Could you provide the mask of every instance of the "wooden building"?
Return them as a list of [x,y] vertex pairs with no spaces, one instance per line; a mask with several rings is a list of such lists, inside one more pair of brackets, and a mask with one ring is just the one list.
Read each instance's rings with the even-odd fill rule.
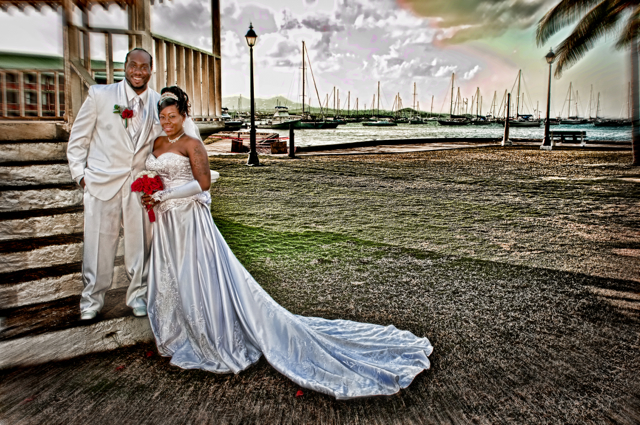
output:
[[[20,9],[33,8],[39,11],[44,7],[49,7],[59,12],[63,30],[63,58],[38,55],[0,53],[0,120],[56,120],[64,122],[64,127],[69,130],[89,88],[93,84],[116,82],[123,77],[123,64],[113,61],[113,35],[127,36],[129,49],[140,46],[154,55],[154,70],[150,86],[159,89],[166,86],[177,85],[184,89],[191,99],[193,119],[202,123],[218,120],[221,114],[222,96],[221,91],[220,21],[219,0],[211,0],[212,48],[208,51],[155,34],[151,27],[151,9],[155,0],[1,0],[0,9],[5,10],[14,7]],[[96,27],[90,23],[88,11],[97,7],[109,8],[114,3],[127,12],[128,29]],[[92,44],[91,34],[103,34],[105,54],[104,60],[91,60]],[[74,22],[74,13],[80,10],[81,22]]]

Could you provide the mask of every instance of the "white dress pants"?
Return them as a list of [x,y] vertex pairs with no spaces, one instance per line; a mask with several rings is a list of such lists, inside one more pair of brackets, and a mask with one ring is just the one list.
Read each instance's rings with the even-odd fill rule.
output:
[[132,177],[129,177],[120,190],[111,200],[103,201],[91,195],[85,187],[84,194],[84,244],[82,274],[84,289],[81,296],[80,307],[81,311],[101,311],[106,291],[111,287],[114,273],[114,265],[121,226],[124,228],[124,263],[127,276],[130,280],[125,303],[132,308],[146,306],[147,292],[148,262],[152,235],[150,222],[145,209],[140,205],[140,195],[131,192]]

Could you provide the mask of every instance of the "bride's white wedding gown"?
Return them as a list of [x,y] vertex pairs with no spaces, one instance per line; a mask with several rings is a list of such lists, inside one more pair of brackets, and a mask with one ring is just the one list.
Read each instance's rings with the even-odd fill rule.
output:
[[[148,290],[148,314],[160,354],[172,357],[171,363],[182,368],[191,369],[196,368],[218,373],[238,373],[257,361],[261,355],[276,369],[300,386],[343,399],[367,396],[393,394],[408,386],[417,374],[431,366],[428,357],[433,350],[429,340],[389,326],[299,316],[291,313],[278,304],[263,290],[236,258],[213,222],[209,209],[211,198],[208,191],[186,198],[165,200],[156,207],[157,220],[154,224]],[[166,152],[157,158],[150,154],[146,167],[159,173],[166,188],[173,188],[194,180],[188,157]]]

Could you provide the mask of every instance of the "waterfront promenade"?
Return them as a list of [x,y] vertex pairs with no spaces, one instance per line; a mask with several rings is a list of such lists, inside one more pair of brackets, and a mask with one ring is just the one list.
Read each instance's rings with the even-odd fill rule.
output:
[[297,387],[263,361],[238,376],[179,370],[160,357],[151,343],[56,363],[0,371],[0,424],[89,423],[97,424],[126,423],[338,423],[518,423],[640,423],[640,235],[640,170],[630,166],[630,151],[568,149],[545,152],[534,146],[496,146],[389,154],[307,155],[294,160],[279,156],[261,156],[262,168],[245,167],[246,155],[213,155],[209,162],[222,177],[212,186],[212,216],[236,255],[278,303],[298,314],[390,324],[429,337],[434,346],[431,369],[419,375],[409,388],[392,397],[339,402],[309,391],[296,398]]

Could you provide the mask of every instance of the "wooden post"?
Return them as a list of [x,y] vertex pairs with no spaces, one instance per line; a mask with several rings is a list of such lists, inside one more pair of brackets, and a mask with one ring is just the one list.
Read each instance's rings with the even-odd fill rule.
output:
[[175,45],[176,53],[176,59],[177,81],[177,85],[185,91],[185,48],[182,46]]
[[220,7],[220,0],[211,0],[212,30],[212,52],[214,56],[213,61],[213,67],[210,68],[215,78],[215,83],[211,85],[214,89],[215,101],[210,103],[214,108],[212,114],[219,116],[221,115],[222,96],[221,87],[222,89],[221,66],[221,30]]
[[36,89],[37,103],[37,114],[38,118],[43,116],[42,105],[42,77],[41,72],[37,72],[36,77],[37,91]]
[[216,90],[215,94],[216,98],[215,106],[216,108],[215,113],[217,116],[221,116],[222,94],[222,81],[221,64],[221,60],[218,56],[215,59],[215,77],[216,79],[215,84]]
[[207,55],[206,57],[207,59],[209,76],[208,81],[209,95],[207,101],[208,101],[209,113],[210,116],[221,116],[217,112],[217,93],[216,80],[217,82],[215,65],[216,57]]
[[25,114],[25,101],[24,80],[24,73],[21,71],[18,72],[19,95],[19,116],[24,118]]
[[194,116],[202,116],[202,105],[201,101],[202,97],[202,89],[201,84],[202,80],[201,63],[201,53],[197,51],[193,51],[193,69],[194,73],[193,86],[193,94],[192,103],[194,111]]
[[501,145],[504,146],[510,146],[513,144],[512,143],[509,139],[509,129],[510,109],[511,93],[508,93],[507,98],[507,110],[505,120],[504,130],[504,134],[503,139]]
[[[83,52],[83,63],[85,68],[90,75],[92,75],[91,59],[90,38],[90,33],[86,32],[82,32]],[[88,15],[86,8],[82,8],[82,24],[84,28],[88,28],[90,26],[89,22]]]
[[209,74],[208,59],[208,55],[200,53],[201,57],[202,67],[202,115],[209,116],[210,112],[209,105],[209,89],[210,91],[209,82]]
[[54,82],[55,112],[55,116],[57,117],[61,117],[60,104],[59,81],[59,74],[56,70],[56,72],[54,72]]
[[2,108],[3,116],[6,117],[8,116],[7,99],[6,73],[5,72],[1,72],[3,73],[0,73],[2,88]]
[[294,131],[295,123],[291,122],[290,124],[289,122],[289,145],[288,156],[291,158],[295,158],[295,148],[294,135]]
[[140,46],[144,49],[151,54],[153,50],[153,40],[151,34],[151,9],[150,0],[137,0],[138,4],[139,16],[138,26],[137,30],[146,33],[141,38]]
[[[189,97],[193,106],[194,93],[193,88],[193,51],[190,49],[185,49],[185,83],[184,90]],[[194,112],[192,109],[191,113],[194,114]]]
[[164,87],[166,86],[165,67],[165,52],[164,41],[160,39],[156,39],[155,52],[156,54],[154,66],[156,71],[156,88],[158,92]]
[[[176,66],[175,59],[175,52],[173,43],[165,42],[166,52],[166,86],[172,86],[176,85],[176,72],[175,68]],[[163,87],[159,87],[160,90]]]
[[106,83],[110,84],[114,83],[114,76],[113,53],[113,42],[111,33],[106,33],[105,36],[106,75]]

